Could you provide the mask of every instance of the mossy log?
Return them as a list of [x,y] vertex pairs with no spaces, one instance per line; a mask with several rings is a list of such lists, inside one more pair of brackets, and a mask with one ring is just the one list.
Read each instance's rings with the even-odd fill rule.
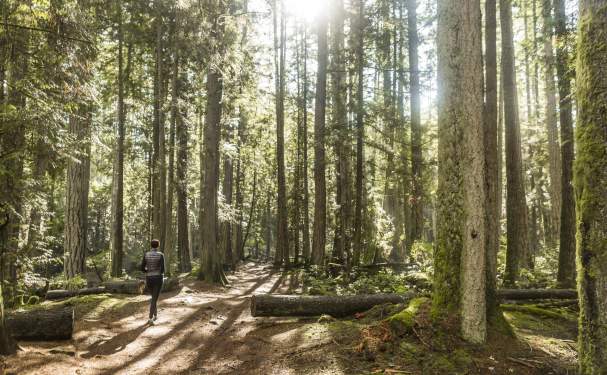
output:
[[574,289],[500,289],[497,293],[498,298],[502,300],[525,300],[548,299],[577,299],[577,291]]
[[[107,293],[126,294],[132,294],[136,295],[139,294],[148,293],[144,280],[124,280],[122,281],[110,281],[103,284],[103,285]],[[167,292],[175,290],[179,287],[181,281],[177,278],[165,278],[163,284],[162,292]]]
[[[417,295],[411,292],[403,295],[397,294],[384,294],[341,296],[312,296],[290,295],[254,295],[251,300],[251,312],[254,317],[273,316],[311,316],[330,315],[336,317],[350,315],[354,313],[368,310],[377,305],[388,303],[401,303],[408,302]],[[503,300],[527,300],[550,299],[573,299],[577,297],[577,291],[570,289],[502,289],[497,292],[499,298]]]
[[7,314],[6,319],[6,324],[9,332],[15,339],[22,340],[39,340],[43,341],[58,340],[66,340],[71,339],[74,327],[74,309],[70,306],[62,306],[54,308],[18,311]]
[[77,296],[97,294],[107,293],[105,287],[95,287],[93,288],[87,288],[76,290],[49,290],[46,294],[46,300],[55,300],[64,299]]
[[414,263],[410,263],[388,262],[382,262],[384,263],[379,263],[363,265],[358,266],[359,269],[365,271],[376,272],[386,268],[391,269],[394,271],[399,272],[410,270],[419,266]]
[[251,313],[253,317],[282,316],[311,316],[330,315],[334,317],[341,317],[368,310],[377,305],[388,303],[405,303],[411,300],[415,296],[412,292],[403,295],[395,294],[385,294],[342,296],[307,296],[285,295],[254,295],[251,299]]

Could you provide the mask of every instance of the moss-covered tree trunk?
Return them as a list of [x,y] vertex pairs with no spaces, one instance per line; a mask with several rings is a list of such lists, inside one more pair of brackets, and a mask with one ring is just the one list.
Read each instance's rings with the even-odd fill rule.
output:
[[509,284],[515,283],[518,278],[519,270],[519,264],[526,258],[528,250],[527,210],[525,198],[525,190],[523,172],[520,127],[517,94],[517,89],[515,69],[515,56],[512,25],[512,0],[500,0],[500,16],[502,35],[502,72],[504,100],[505,140],[507,188],[507,200],[506,204],[507,220],[507,253],[505,281]]
[[577,203],[577,240],[578,289],[580,308],[579,358],[581,375],[592,375],[607,374],[607,180],[607,75],[605,69],[607,65],[607,4],[602,0],[581,0],[578,38],[576,79],[578,108],[578,123],[576,128],[577,158],[575,164],[575,184]]
[[560,107],[561,163],[561,200],[560,222],[559,263],[557,278],[558,283],[563,287],[573,286],[575,282],[575,202],[572,182],[573,173],[574,148],[571,90],[571,72],[568,65],[569,55],[566,42],[569,34],[566,23],[566,17],[565,0],[554,0],[555,16],[555,30],[557,37],[557,62],[556,67],[558,80]]
[[433,301],[434,313],[456,315],[460,318],[463,337],[471,342],[480,343],[486,339],[485,240],[485,173],[483,119],[483,69],[481,55],[481,21],[480,2],[476,0],[446,0],[439,2],[438,21],[439,142],[438,155],[439,166],[437,196],[438,214]]
[[5,322],[4,305],[3,300],[2,283],[0,283],[0,355],[9,355],[14,353],[16,348],[12,339],[11,338],[6,325]]

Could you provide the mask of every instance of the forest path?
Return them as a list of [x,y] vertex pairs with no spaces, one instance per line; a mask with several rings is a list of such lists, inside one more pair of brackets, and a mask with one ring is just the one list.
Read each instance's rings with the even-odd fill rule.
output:
[[149,296],[130,297],[122,301],[124,305],[93,317],[89,315],[79,316],[72,341],[57,343],[19,343],[24,350],[8,360],[8,374],[76,374],[80,375],[151,374],[345,374],[338,359],[328,349],[334,344],[326,327],[312,320],[267,318],[255,319],[250,314],[250,295],[286,291],[289,287],[289,280],[266,264],[246,263],[228,277],[232,285],[228,288],[216,287],[196,281],[186,281],[180,291],[160,295],[158,322],[152,326],[146,325]]

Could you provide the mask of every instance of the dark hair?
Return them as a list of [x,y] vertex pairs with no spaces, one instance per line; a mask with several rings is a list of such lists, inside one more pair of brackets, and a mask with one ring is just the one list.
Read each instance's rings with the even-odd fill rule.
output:
[[153,239],[151,242],[151,247],[154,248],[158,248],[160,244],[160,241],[156,239]]

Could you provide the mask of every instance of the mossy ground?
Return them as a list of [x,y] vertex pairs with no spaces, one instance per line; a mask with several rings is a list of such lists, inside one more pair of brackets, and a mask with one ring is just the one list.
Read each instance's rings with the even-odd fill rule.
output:
[[481,346],[471,345],[462,340],[457,330],[457,321],[434,321],[431,317],[429,300],[425,298],[414,299],[409,305],[387,305],[377,306],[366,313],[358,314],[354,319],[331,321],[328,325],[335,342],[343,353],[344,366],[349,366],[353,373],[460,374],[562,374],[573,373],[576,367],[575,358],[575,345],[572,341],[576,334],[576,314],[572,309],[542,308],[532,305],[512,307],[507,305],[502,315],[491,321],[487,345]]

